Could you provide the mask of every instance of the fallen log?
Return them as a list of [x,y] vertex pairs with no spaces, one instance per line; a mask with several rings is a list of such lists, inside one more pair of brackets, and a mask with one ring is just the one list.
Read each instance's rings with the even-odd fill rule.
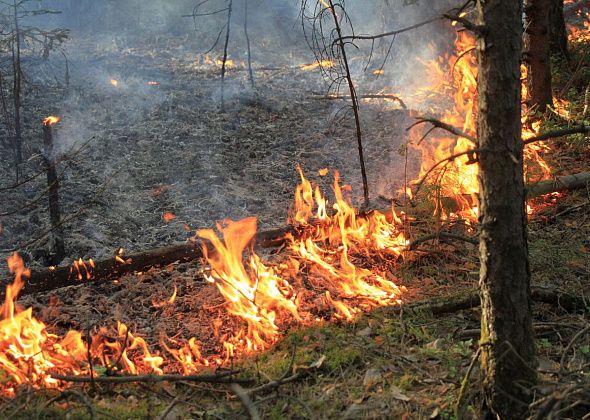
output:
[[[387,312],[391,311],[396,312],[402,311],[405,313],[427,313],[435,316],[440,315],[447,314],[479,307],[481,302],[479,290],[475,289],[461,291],[457,293],[402,305],[389,307],[384,309]],[[549,304],[563,309],[569,312],[586,312],[590,311],[590,301],[586,300],[583,294],[575,294],[558,289],[535,286],[531,286],[531,297],[534,302]]]
[[[149,250],[129,255],[117,254],[112,258],[92,263],[87,262],[83,263],[76,262],[70,266],[52,267],[43,270],[31,271],[29,278],[24,278],[25,284],[20,293],[22,295],[52,290],[64,287],[90,282],[115,280],[129,273],[145,271],[153,267],[162,267],[176,262],[183,263],[193,261],[203,257],[203,246],[207,246],[207,241],[190,241],[186,243],[181,243]],[[283,243],[286,233],[296,233],[298,229],[292,226],[258,233],[253,241],[256,246],[263,248],[270,248],[279,246]]]
[[[532,199],[537,198],[543,195],[556,192],[571,191],[590,187],[590,172],[576,174],[556,177],[555,179],[526,184],[525,189],[526,189],[527,199]],[[456,212],[466,207],[472,207],[477,206],[477,198],[467,194],[457,197],[441,197],[441,206],[447,211],[452,212]]]
[[526,186],[527,198],[533,198],[550,193],[557,192],[567,191],[586,188],[590,183],[590,172],[558,177],[555,180],[541,181],[535,184],[529,184]]
[[[117,255],[109,259],[95,262],[93,267],[77,264],[33,271],[28,279],[25,279],[25,285],[21,291],[20,295],[42,292],[89,282],[116,280],[124,275],[136,272],[143,272],[153,267],[162,267],[176,262],[183,263],[193,261],[203,257],[202,247],[207,245],[207,241],[198,241],[177,244],[153,249],[129,255]],[[555,180],[541,182],[534,184],[527,185],[527,198],[533,198],[547,193],[584,188],[590,183],[590,172],[559,177]],[[252,244],[260,248],[274,248],[284,244],[286,234],[290,233],[296,236],[300,233],[302,229],[289,225],[278,229],[260,232],[255,237]],[[390,209],[381,211],[389,220],[392,215]]]

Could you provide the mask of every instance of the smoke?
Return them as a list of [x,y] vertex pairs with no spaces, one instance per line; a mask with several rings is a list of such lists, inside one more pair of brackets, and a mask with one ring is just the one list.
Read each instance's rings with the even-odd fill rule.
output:
[[[314,171],[326,166],[341,170],[344,181],[353,184],[354,192],[360,192],[355,140],[350,120],[341,119],[343,102],[310,101],[308,96],[325,94],[328,87],[315,72],[299,72],[298,65],[314,61],[301,20],[300,0],[247,0],[233,0],[228,57],[235,63],[227,75],[224,94],[228,106],[220,113],[219,59],[223,56],[228,0],[211,0],[195,10],[196,0],[43,0],[28,3],[39,10],[56,10],[62,13],[27,17],[26,24],[47,29],[62,27],[72,30],[70,39],[44,61],[40,50],[24,54],[26,79],[47,89],[35,90],[29,105],[31,149],[38,148],[38,125],[43,116],[51,114],[62,116],[62,122],[55,127],[56,153],[67,156],[86,145],[71,167],[63,168],[62,197],[66,214],[74,212],[91,202],[98,202],[78,226],[70,229],[70,255],[93,256],[104,254],[119,246],[131,249],[145,248],[191,236],[184,225],[210,227],[215,219],[260,215],[262,225],[282,224],[296,180],[294,165],[299,161]],[[358,93],[385,92],[399,94],[413,110],[428,106],[404,97],[423,83],[422,63],[436,58],[445,47],[443,23],[432,23],[416,30],[374,42],[360,41],[347,49]],[[362,104],[361,112],[373,193],[390,193],[403,177],[404,157],[398,153],[406,137],[407,117],[382,105]],[[347,34],[377,34],[409,26],[437,16],[458,2],[444,1],[437,2],[390,0],[368,2],[348,0],[345,5],[351,23],[343,25]],[[246,20],[256,87],[251,88],[247,75]],[[178,217],[167,226],[161,220],[162,212],[173,211]],[[328,37],[334,23],[326,18],[323,34]],[[5,235],[23,235],[8,223]],[[45,215],[36,213],[37,220],[45,221]],[[383,65],[383,75],[373,73]],[[27,218],[19,226],[31,224]]]

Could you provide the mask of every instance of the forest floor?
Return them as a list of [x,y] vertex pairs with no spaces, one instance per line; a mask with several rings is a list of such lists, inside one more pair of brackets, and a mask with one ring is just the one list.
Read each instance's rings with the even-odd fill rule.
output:
[[[312,180],[327,189],[330,180],[316,176],[320,168],[338,169],[357,195],[361,190],[352,121],[336,119],[341,105],[312,98],[326,93],[318,73],[302,72],[297,65],[314,60],[303,56],[269,58],[267,70],[256,70],[256,94],[248,87],[247,72],[240,68],[231,71],[225,112],[219,110],[218,67],[170,40],[158,39],[157,44],[122,46],[114,38],[110,49],[91,40],[77,39],[80,54],[72,58],[70,88],[58,82],[48,87],[32,78],[25,105],[26,156],[32,156],[24,171],[24,178],[39,170],[40,119],[56,112],[64,119],[56,129],[61,149],[72,157],[64,164],[61,191],[65,214],[73,217],[66,223],[67,264],[79,257],[106,258],[123,246],[129,253],[193,237],[196,228],[213,226],[216,220],[256,215],[262,228],[284,226],[297,180],[295,164],[299,162]],[[230,362],[241,378],[252,378],[254,387],[305,370],[306,374],[284,385],[251,393],[251,403],[242,402],[228,386],[185,382],[74,387],[72,394],[54,390],[28,390],[13,398],[1,398],[0,411],[2,418],[248,418],[254,410],[266,418],[452,418],[462,382],[476,353],[480,313],[478,306],[441,314],[427,306],[412,310],[412,302],[464,294],[478,287],[478,248],[470,244],[433,242],[407,253],[395,266],[398,285],[409,289],[401,307],[380,308],[348,322],[338,321],[291,329],[276,346],[262,354]],[[182,341],[194,336],[205,343],[204,352],[214,352],[214,321],[223,321],[222,332],[240,324],[218,308],[223,301],[214,285],[204,281],[201,267],[194,262],[127,276],[114,283],[89,284],[26,297],[18,303],[29,308],[55,333],[106,326],[113,329],[120,320],[155,348],[162,333]],[[575,313],[557,305],[533,302],[540,379],[534,412],[581,418],[588,413],[590,346],[588,310]],[[590,191],[578,191],[539,199],[540,209],[531,216],[528,234],[533,285],[559,289],[582,297],[590,295]],[[390,196],[402,185],[405,158],[398,153],[412,120],[406,111],[372,102],[363,106],[366,158],[374,202],[379,194]],[[47,254],[47,216],[43,205],[3,217],[0,249],[6,257],[13,249],[25,249],[28,266],[39,267]],[[546,130],[583,122],[584,91],[590,82],[589,44],[576,45],[569,65],[556,59],[556,92],[569,85],[562,98],[569,101],[569,121],[550,113],[543,117]],[[556,175],[584,172],[590,169],[590,144],[586,135],[551,142],[551,152],[545,156]],[[43,191],[43,177],[18,189],[0,191],[1,213],[12,213]],[[476,363],[461,399],[467,416],[478,417],[480,376]],[[10,160],[0,162],[0,179],[14,180]],[[55,72],[49,65],[35,73],[42,81]],[[435,221],[425,221],[414,234],[428,233]],[[176,286],[178,292],[175,304],[163,305]],[[409,174],[417,173],[417,161],[412,156]],[[164,213],[172,212],[176,218],[166,223]]]

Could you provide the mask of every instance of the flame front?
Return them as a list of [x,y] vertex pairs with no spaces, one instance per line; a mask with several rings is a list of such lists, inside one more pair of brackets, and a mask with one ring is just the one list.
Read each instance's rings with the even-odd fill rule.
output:
[[[214,282],[226,300],[229,313],[244,320],[248,329],[239,331],[228,340],[236,351],[251,351],[267,348],[281,336],[281,325],[292,323],[308,324],[317,320],[304,296],[321,293],[325,304],[332,307],[336,317],[351,318],[363,310],[399,302],[404,289],[398,287],[382,273],[363,268],[353,263],[353,257],[376,255],[398,257],[408,243],[400,229],[401,221],[393,212],[391,223],[384,214],[377,212],[362,216],[344,199],[337,171],[334,178],[335,201],[328,215],[328,204],[318,187],[314,188],[298,166],[301,182],[297,187],[292,219],[301,229],[300,236],[287,235],[288,248],[291,252],[288,260],[273,266],[263,263],[259,256],[251,252],[246,266],[242,255],[256,234],[256,219],[250,218],[237,222],[226,221],[217,227],[224,239],[219,239],[213,230],[200,230],[198,235],[210,243],[212,251],[204,247],[207,262],[211,268],[210,281]],[[301,280],[304,276],[314,278],[314,286],[305,286]],[[302,266],[309,267],[309,272],[302,273]]]

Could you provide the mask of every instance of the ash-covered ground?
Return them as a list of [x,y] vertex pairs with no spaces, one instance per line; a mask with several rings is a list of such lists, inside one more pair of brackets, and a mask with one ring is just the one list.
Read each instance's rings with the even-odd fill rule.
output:
[[[67,88],[64,81],[65,67],[63,57],[55,55],[47,61],[33,56],[25,62],[28,78],[24,98],[24,143],[26,162],[21,168],[23,180],[43,170],[41,120],[48,115],[59,115],[63,121],[55,126],[59,160],[60,198],[68,258],[64,263],[80,257],[99,259],[111,256],[119,247],[132,252],[188,239],[197,228],[212,227],[217,220],[258,216],[261,229],[285,224],[298,176],[295,170],[297,163],[329,193],[332,176],[320,180],[316,172],[322,168],[341,171],[343,182],[352,184],[355,202],[363,194],[353,116],[343,114],[348,102],[317,99],[328,92],[328,85],[319,70],[301,71],[299,64],[314,62],[314,55],[305,44],[285,49],[265,50],[254,57],[255,88],[251,87],[242,57],[231,57],[235,63],[226,76],[225,107],[220,110],[220,66],[201,53],[189,35],[152,37],[109,35],[99,37],[74,32],[67,44],[70,83]],[[365,157],[372,196],[391,195],[403,185],[405,160],[400,151],[406,139],[405,129],[412,123],[407,113],[390,104],[375,101],[362,104]],[[42,265],[50,250],[44,174],[18,188],[0,190],[2,232],[0,246],[3,259],[13,250],[20,249],[30,266]],[[3,188],[16,183],[10,149],[3,147],[0,170]],[[177,217],[168,223],[162,219],[166,211]],[[367,75],[367,86],[376,82],[377,76]],[[410,172],[416,175],[416,162],[411,159]]]

